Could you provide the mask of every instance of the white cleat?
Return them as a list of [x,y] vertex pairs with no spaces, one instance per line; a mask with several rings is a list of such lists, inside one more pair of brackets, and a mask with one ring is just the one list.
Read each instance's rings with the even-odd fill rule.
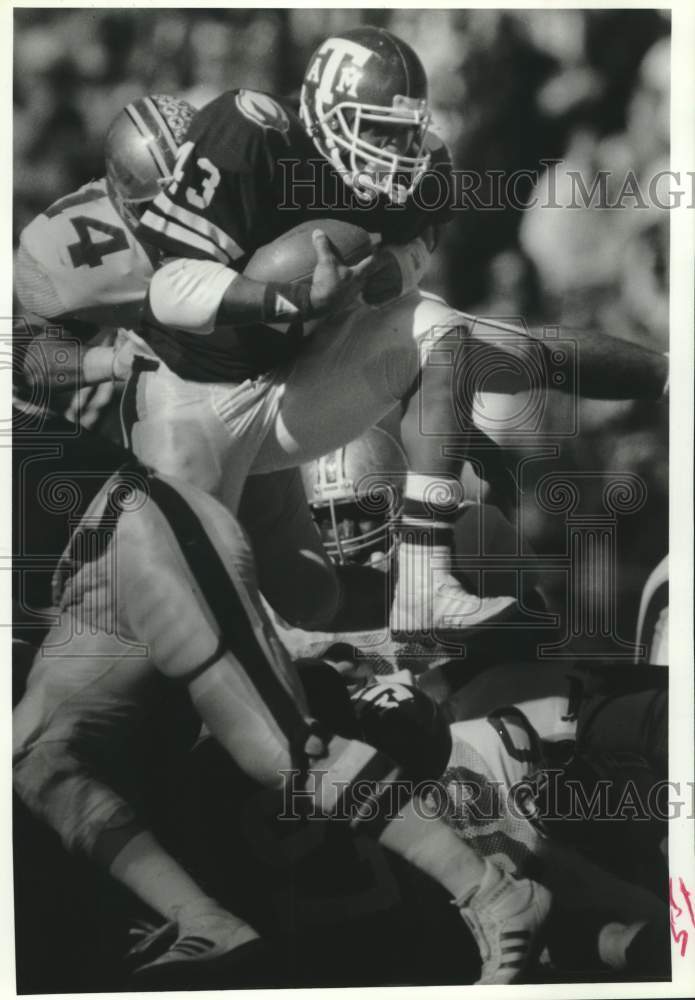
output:
[[507,596],[495,597],[479,597],[466,591],[460,582],[451,574],[443,571],[434,571],[426,585],[422,578],[414,585],[408,585],[412,581],[399,579],[395,592],[391,613],[390,630],[393,637],[401,636],[418,637],[424,634],[434,639],[447,636],[463,637],[472,631],[510,621],[518,616],[519,607],[515,598]]
[[454,902],[478,944],[482,962],[479,984],[507,984],[517,981],[535,950],[538,936],[550,909],[552,895],[545,887],[529,879],[516,879],[498,869],[486,859],[484,876],[479,888]]
[[[167,988],[170,984],[183,988],[197,977],[223,974],[233,976],[233,970],[265,946],[255,931],[241,920],[219,908],[195,912],[187,912],[178,924],[168,924],[131,952],[131,959],[137,959],[139,951],[142,960],[136,963],[131,975],[131,984],[137,988]],[[163,949],[156,949],[157,937],[161,938]]]

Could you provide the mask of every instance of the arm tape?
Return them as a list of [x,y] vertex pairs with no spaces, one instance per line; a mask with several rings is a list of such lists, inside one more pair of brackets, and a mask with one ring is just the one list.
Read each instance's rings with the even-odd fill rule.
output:
[[263,302],[263,322],[309,318],[313,315],[313,311],[310,295],[310,285],[302,283],[283,283],[269,282],[266,286]]

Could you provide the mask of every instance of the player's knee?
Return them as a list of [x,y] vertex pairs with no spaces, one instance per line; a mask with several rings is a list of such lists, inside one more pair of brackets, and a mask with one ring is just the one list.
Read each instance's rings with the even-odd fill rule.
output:
[[193,435],[189,421],[177,420],[175,412],[167,414],[167,419],[147,418],[146,424],[134,426],[132,433],[133,448],[140,460],[155,468],[159,474],[196,486],[206,492],[215,493],[220,489],[221,471],[219,452],[212,432]]
[[67,850],[81,853],[106,862],[131,838],[138,825],[133,809],[99,777],[102,769],[66,740],[52,740],[35,744],[27,750],[17,753],[13,761],[13,787],[18,797],[33,815],[56,832]]
[[52,742],[47,746],[40,743],[26,751],[17,754],[13,761],[13,787],[17,796],[35,818],[45,823],[57,833],[68,850],[88,849],[91,843],[88,830],[91,820],[86,809],[81,809],[75,795],[75,787],[79,782],[79,765],[60,742]]

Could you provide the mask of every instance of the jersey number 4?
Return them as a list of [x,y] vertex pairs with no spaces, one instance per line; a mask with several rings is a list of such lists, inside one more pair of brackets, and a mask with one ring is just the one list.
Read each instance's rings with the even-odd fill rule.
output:
[[[77,268],[86,264],[92,268],[101,265],[103,258],[110,254],[128,249],[128,243],[126,235],[122,228],[104,221],[80,215],[70,219],[78,237],[78,241],[67,246],[73,266]],[[107,238],[96,241],[92,238],[94,233],[98,233]]]

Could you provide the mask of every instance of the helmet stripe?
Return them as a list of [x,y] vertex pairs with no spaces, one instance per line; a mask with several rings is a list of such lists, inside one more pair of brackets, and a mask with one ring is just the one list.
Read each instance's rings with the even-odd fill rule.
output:
[[139,110],[134,104],[128,104],[125,110],[142,136],[147,140],[147,147],[151,154],[161,175],[164,177],[170,176],[171,170],[167,164],[162,152],[157,145],[156,141],[151,128],[147,124]]
[[150,111],[154,119],[158,123],[161,132],[168,144],[173,156],[176,157],[179,148],[172,131],[166,119],[157,106],[156,102],[150,97],[145,97],[143,102]]
[[[395,47],[400,59],[405,76],[406,88],[406,95],[410,95],[410,86],[411,82],[408,64],[403,51],[400,45],[396,44]],[[394,37],[394,41],[397,43],[398,39]]]

